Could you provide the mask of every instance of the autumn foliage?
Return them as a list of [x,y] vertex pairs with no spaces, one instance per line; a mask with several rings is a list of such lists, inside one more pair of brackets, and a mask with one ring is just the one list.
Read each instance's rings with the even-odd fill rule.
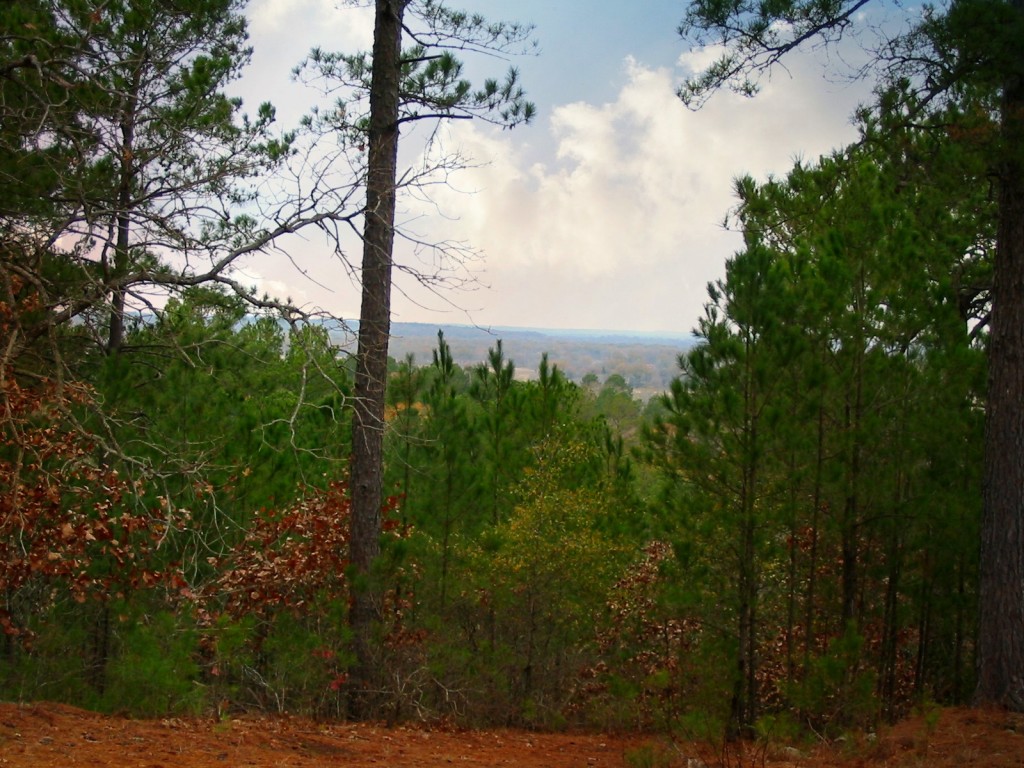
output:
[[25,637],[23,621],[27,614],[40,611],[62,590],[79,602],[105,599],[137,588],[153,586],[163,578],[150,567],[146,554],[157,545],[167,525],[136,509],[134,490],[114,471],[97,459],[103,455],[97,445],[71,424],[71,413],[89,403],[89,392],[84,386],[43,381],[31,387],[20,384],[6,367],[0,369],[0,592],[6,599],[0,607],[0,627],[10,636]]
[[325,491],[309,494],[287,510],[261,510],[255,515],[253,523],[238,546],[221,558],[210,558],[218,575],[204,590],[206,601],[219,601],[221,609],[234,616],[263,615],[278,609],[302,610],[317,599],[343,600],[346,592],[347,544],[350,503],[345,483],[332,482]]

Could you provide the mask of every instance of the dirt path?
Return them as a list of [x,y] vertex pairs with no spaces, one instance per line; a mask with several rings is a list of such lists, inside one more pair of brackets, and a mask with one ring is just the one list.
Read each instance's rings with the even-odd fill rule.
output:
[[[713,767],[717,757],[707,748],[670,746],[655,737],[590,734],[539,734],[507,730],[457,731],[361,724],[322,724],[296,718],[244,717],[221,721],[198,719],[135,720],[104,716],[57,704],[0,704],[0,765],[27,768],[63,768],[67,766],[115,766],[125,768],[289,767],[408,768],[516,766],[523,768],[635,768],[697,765],[696,758]],[[781,746],[740,759],[731,754],[732,766],[771,766],[775,768],[853,768],[919,766],[941,768],[972,766],[991,768],[1024,768],[1024,717],[997,712],[982,712],[960,709],[904,722],[875,738],[799,750]]]

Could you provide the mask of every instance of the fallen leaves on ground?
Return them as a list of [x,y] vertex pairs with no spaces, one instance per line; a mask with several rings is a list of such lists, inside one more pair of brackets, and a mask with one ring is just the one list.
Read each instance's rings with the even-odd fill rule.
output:
[[933,711],[879,732],[829,744],[748,746],[744,753],[733,750],[723,755],[707,745],[672,743],[656,735],[579,733],[545,734],[511,730],[460,730],[374,724],[324,723],[293,717],[245,716],[218,720],[213,718],[140,720],[96,714],[60,704],[0,704],[0,765],[24,768],[63,768],[67,766],[117,766],[123,768],[291,767],[407,768],[515,766],[519,768],[629,768],[636,766],[717,766],[770,766],[780,768],[902,768],[910,766],[1024,768],[1024,716],[993,710],[949,709]]

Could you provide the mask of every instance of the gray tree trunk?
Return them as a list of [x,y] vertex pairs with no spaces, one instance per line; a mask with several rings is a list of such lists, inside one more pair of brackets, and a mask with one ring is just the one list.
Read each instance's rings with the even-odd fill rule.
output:
[[[981,535],[977,661],[978,671],[977,704],[1002,705],[1024,712],[1024,43],[1017,41],[1015,72],[1005,86],[1002,105],[1003,161],[999,170],[999,210],[990,331],[989,372],[985,438],[984,501]],[[1012,5],[1018,14],[1024,14],[1024,0],[1013,0]]]
[[363,718],[372,712],[377,687],[373,633],[380,617],[379,589],[373,584],[372,567],[379,553],[382,494],[382,449],[388,348],[390,331],[390,305],[396,195],[400,71],[403,15],[408,0],[377,0],[373,49],[365,217],[361,281],[362,289],[355,382],[355,395],[350,476],[351,498],[350,560],[352,567],[350,618],[356,659],[351,678],[350,715]]

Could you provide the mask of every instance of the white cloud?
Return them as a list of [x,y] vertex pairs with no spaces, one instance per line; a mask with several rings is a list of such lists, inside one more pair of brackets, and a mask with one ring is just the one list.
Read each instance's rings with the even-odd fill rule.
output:
[[294,280],[286,281],[269,276],[256,266],[256,259],[252,259],[234,271],[231,277],[240,283],[244,288],[252,288],[258,297],[266,295],[279,300],[287,300],[294,304],[308,309],[310,298],[307,292],[297,285]]
[[573,102],[553,109],[548,126],[555,146],[546,160],[524,167],[525,144],[541,126],[500,133],[471,123],[452,126],[451,133],[467,155],[491,162],[456,176],[459,188],[477,190],[465,195],[440,187],[433,196],[443,210],[454,213],[454,220],[435,217],[424,226],[434,237],[453,237],[471,242],[486,254],[485,280],[493,289],[472,296],[479,322],[500,325],[607,327],[613,325],[638,329],[688,329],[694,325],[706,297],[706,283],[722,275],[725,259],[741,246],[739,236],[722,232],[721,221],[733,204],[732,183],[735,176],[750,173],[760,178],[786,173],[797,156],[813,158],[855,137],[849,120],[857,95],[825,82],[814,64],[794,58],[790,71],[767,81],[759,98],[751,100],[720,92],[697,114],[686,109],[675,97],[676,72],[652,69],[626,59],[627,82],[612,102],[598,105]]
[[372,43],[373,15],[370,6],[346,8],[336,0],[252,0],[246,9],[251,36],[260,41],[259,50],[272,45],[275,40],[282,46],[294,46],[297,42],[304,51],[318,40],[329,43],[329,50],[357,50],[368,49]]
[[705,70],[725,53],[727,49],[725,45],[710,45],[701,47],[695,47],[680,54],[677,60],[677,64],[685,76],[689,77],[699,74]]
[[249,26],[249,42],[253,49],[252,60],[242,80],[232,86],[232,94],[242,97],[247,111],[252,112],[259,103],[269,100],[277,109],[284,129],[292,128],[300,116],[308,112],[312,105],[325,101],[316,89],[296,81],[291,73],[315,46],[327,52],[354,53],[372,47],[373,22],[372,9],[367,7],[347,7],[336,0],[252,0],[245,11]]
[[[393,304],[397,319],[430,322],[465,322],[464,308],[480,324],[682,330],[693,327],[706,297],[706,283],[723,275],[725,260],[742,245],[738,235],[721,231],[721,221],[733,204],[732,181],[746,172],[759,178],[786,173],[796,157],[813,158],[855,137],[848,118],[867,88],[851,89],[824,79],[820,62],[796,55],[762,83],[762,93],[752,101],[724,91],[713,96],[700,112],[689,112],[674,95],[679,81],[716,59],[721,49],[707,48],[679,56],[674,67],[653,68],[628,57],[621,64],[627,82],[604,103],[571,102],[549,107],[546,120],[508,133],[478,122],[456,121],[437,129],[433,157],[460,153],[477,164],[427,188],[432,202],[406,198],[401,216],[423,241],[457,241],[481,250],[487,260],[468,264],[490,289],[436,296],[399,274]],[[337,8],[337,0],[254,0],[248,10],[255,53],[252,71],[244,82],[246,103],[269,99],[281,106],[281,115],[298,115],[323,98],[289,78],[290,69],[316,44],[330,51],[367,49],[372,41],[372,18],[367,9]],[[306,277],[287,276],[295,267],[279,255],[259,257],[250,265],[267,290],[345,314],[358,306],[358,293],[342,266],[313,241],[289,241],[288,250]],[[399,260],[429,272],[436,268],[430,254],[404,247]],[[402,157],[410,158],[427,127],[418,125],[403,141]]]

